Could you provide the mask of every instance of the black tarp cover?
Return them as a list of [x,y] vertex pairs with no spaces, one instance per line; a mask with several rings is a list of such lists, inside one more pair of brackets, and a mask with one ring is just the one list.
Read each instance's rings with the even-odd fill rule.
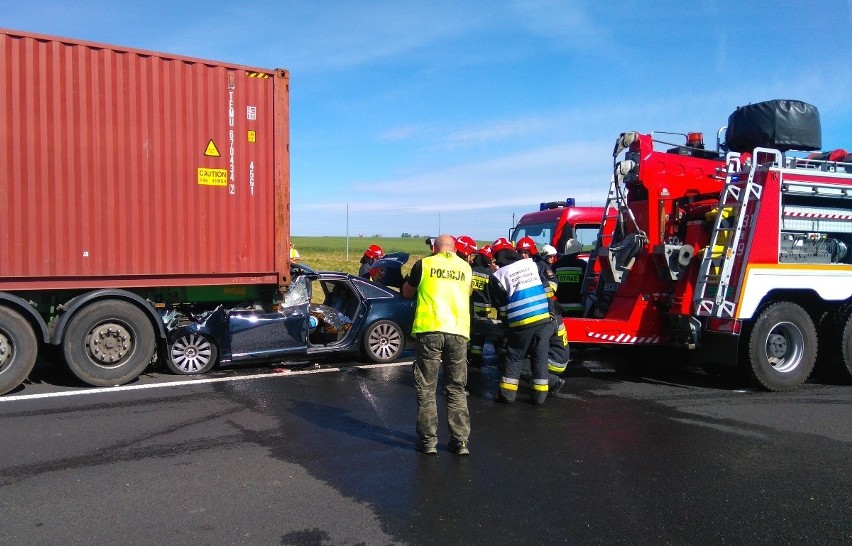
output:
[[774,148],[783,151],[794,150],[811,151],[821,149],[821,127],[819,113],[816,107],[800,100],[772,100],[739,107],[729,116],[726,134],[726,143],[729,150],[736,152],[750,152],[756,147]]

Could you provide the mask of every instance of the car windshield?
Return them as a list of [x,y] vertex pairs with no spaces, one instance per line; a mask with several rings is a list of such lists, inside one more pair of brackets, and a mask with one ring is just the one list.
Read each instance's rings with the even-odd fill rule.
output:
[[573,234],[573,238],[579,241],[582,245],[582,251],[587,252],[591,251],[595,243],[600,227],[598,224],[585,224],[576,226]]
[[512,235],[513,242],[517,243],[517,241],[524,237],[531,237],[537,245],[541,246],[545,244],[550,244],[552,239],[555,228],[555,222],[546,223],[521,225],[516,227]]
[[300,275],[292,278],[288,291],[284,293],[284,299],[281,308],[308,304],[310,300],[308,277],[304,275]]

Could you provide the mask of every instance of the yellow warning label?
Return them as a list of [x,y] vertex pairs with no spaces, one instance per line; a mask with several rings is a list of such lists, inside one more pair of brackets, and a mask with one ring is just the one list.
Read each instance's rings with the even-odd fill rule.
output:
[[252,142],[252,143],[256,142],[256,132],[252,130],[248,130],[247,136],[248,142]]
[[228,171],[225,169],[198,168],[198,185],[219,186],[227,186],[228,180]]
[[233,295],[244,296],[247,294],[247,290],[245,286],[237,286],[231,287],[227,286],[223,288],[223,293],[227,295]]
[[220,157],[221,155],[213,140],[214,139],[210,139],[204,153],[205,156],[216,157]]

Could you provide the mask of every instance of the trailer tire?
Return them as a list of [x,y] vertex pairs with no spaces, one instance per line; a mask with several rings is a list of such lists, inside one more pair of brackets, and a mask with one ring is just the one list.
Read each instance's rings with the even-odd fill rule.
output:
[[89,305],[78,312],[69,320],[62,343],[62,349],[67,367],[80,380],[93,386],[115,386],[127,383],[138,377],[151,361],[156,349],[154,328],[147,314],[134,304],[120,300],[100,300]]
[[0,394],[4,394],[16,388],[28,377],[34,366],[37,358],[38,343],[35,332],[29,322],[19,313],[11,309],[0,307]]
[[769,391],[787,391],[794,390],[804,382],[812,372],[816,358],[818,336],[812,319],[802,307],[790,302],[776,302],[763,308],[751,328],[747,338],[748,346],[745,356],[749,361],[743,367],[752,381]]

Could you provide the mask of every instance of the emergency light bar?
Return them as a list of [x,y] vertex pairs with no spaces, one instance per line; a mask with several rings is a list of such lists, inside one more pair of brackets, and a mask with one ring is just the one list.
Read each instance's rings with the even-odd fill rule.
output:
[[575,198],[567,198],[563,201],[544,202],[540,203],[540,211],[558,208],[563,207],[571,207],[575,206]]

